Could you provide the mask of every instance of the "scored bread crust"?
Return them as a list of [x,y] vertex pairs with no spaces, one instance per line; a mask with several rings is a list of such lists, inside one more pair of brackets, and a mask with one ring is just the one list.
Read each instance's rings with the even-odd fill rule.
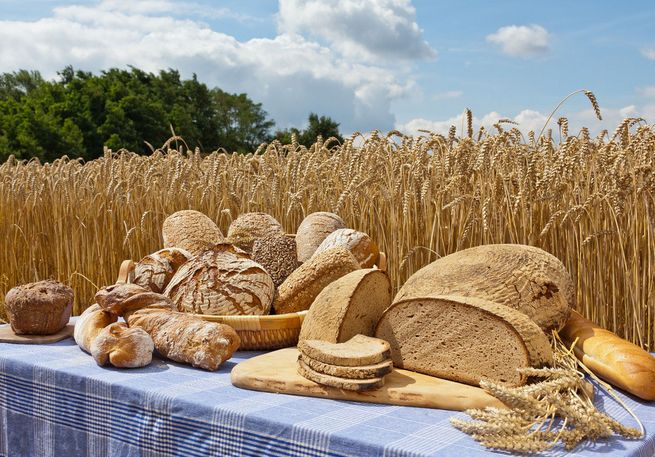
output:
[[192,258],[192,254],[182,248],[165,248],[144,257],[136,264],[133,283],[148,288],[154,292],[159,293],[163,292],[177,270],[182,265]]
[[372,365],[350,366],[344,366],[329,364],[313,359],[304,354],[300,353],[298,358],[316,372],[348,379],[363,379],[380,378],[390,373],[393,369],[393,364],[390,359]]
[[350,379],[333,376],[317,372],[311,368],[300,359],[298,359],[297,366],[299,374],[309,380],[320,384],[341,389],[355,391],[361,391],[374,389],[382,387],[384,384],[384,378],[356,379]]

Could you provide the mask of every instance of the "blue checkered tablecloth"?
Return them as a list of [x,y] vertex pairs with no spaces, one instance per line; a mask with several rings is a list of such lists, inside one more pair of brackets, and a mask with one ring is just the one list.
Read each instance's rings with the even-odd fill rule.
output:
[[[230,383],[230,370],[236,363],[259,354],[252,352],[239,352],[218,371],[213,373],[158,359],[146,368],[129,370],[98,367],[90,356],[79,349],[71,338],[61,342],[47,345],[24,345],[0,344],[0,455],[8,457],[41,456],[73,457],[158,456],[269,456],[480,456],[493,454],[450,426],[448,419],[453,415],[468,417],[463,414],[442,410],[370,404],[257,392],[235,388]],[[655,407],[624,396],[626,401],[643,421],[648,433],[647,438],[637,441],[618,439],[580,446],[574,455],[655,456]],[[608,397],[600,396],[597,405],[628,425],[635,425],[627,414]],[[547,455],[568,455],[563,449],[556,449]]]

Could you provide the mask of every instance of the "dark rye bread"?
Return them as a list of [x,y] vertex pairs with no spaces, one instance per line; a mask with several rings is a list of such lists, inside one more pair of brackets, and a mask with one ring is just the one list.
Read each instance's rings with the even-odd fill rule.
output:
[[346,390],[357,391],[362,391],[379,388],[384,385],[384,378],[373,378],[364,380],[360,379],[348,379],[319,373],[312,369],[300,359],[298,359],[298,373],[305,378],[320,384]]
[[301,353],[315,360],[328,364],[343,366],[360,366],[377,364],[389,359],[391,354],[390,345],[386,341],[376,338],[360,335],[356,335],[348,341],[344,343],[332,343],[316,340],[303,340],[298,343],[298,348]]
[[404,300],[394,303],[382,316],[376,330],[376,336],[389,342],[394,366],[467,384],[476,385],[484,378],[510,386],[524,385],[527,380],[516,368],[538,367],[552,364],[553,357],[549,341],[541,329],[525,315],[511,308],[478,298],[453,296],[432,296]]
[[305,364],[318,373],[350,379],[363,379],[380,378],[391,373],[393,366],[391,359],[373,365],[351,366],[342,366],[324,363],[311,358],[301,353],[299,357]]

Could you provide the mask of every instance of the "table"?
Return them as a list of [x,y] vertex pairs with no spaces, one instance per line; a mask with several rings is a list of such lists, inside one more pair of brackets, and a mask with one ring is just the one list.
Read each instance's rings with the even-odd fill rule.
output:
[[[0,344],[0,455],[7,457],[38,456],[91,457],[140,456],[299,456],[489,456],[497,453],[486,450],[464,434],[450,426],[448,419],[454,415],[466,417],[463,413],[432,409],[370,404],[257,392],[235,388],[230,383],[229,372],[236,363],[260,353],[254,352],[239,352],[214,373],[155,358],[149,367],[131,370],[98,367],[90,356],[79,349],[71,338],[51,345],[24,345]],[[639,441],[619,439],[579,447],[574,455],[608,455],[650,457],[655,455],[655,403],[651,406],[623,396],[644,423],[649,436]],[[607,396],[599,396],[600,407],[628,425],[635,425],[626,413]],[[569,455],[562,449],[556,449],[546,455]]]

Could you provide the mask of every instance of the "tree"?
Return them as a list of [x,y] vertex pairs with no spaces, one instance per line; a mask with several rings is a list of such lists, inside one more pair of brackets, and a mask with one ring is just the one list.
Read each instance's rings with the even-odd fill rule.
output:
[[289,129],[279,130],[275,133],[275,138],[285,144],[291,143],[291,138],[292,134],[296,135],[298,143],[308,148],[316,141],[319,134],[325,140],[331,137],[336,137],[342,144],[344,140],[338,129],[340,124],[336,122],[329,117],[325,116],[319,116],[314,113],[310,113],[308,117],[308,126],[302,131],[293,127]]

